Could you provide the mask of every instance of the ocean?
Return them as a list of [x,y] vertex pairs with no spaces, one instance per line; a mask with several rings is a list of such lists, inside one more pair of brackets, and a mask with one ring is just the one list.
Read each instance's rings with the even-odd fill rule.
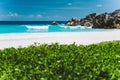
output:
[[67,21],[58,21],[59,24],[57,25],[51,25],[52,21],[0,21],[0,34],[5,33],[36,33],[51,32],[83,32],[98,31],[104,31],[104,29],[94,29],[90,27],[82,26],[64,26],[64,23]]

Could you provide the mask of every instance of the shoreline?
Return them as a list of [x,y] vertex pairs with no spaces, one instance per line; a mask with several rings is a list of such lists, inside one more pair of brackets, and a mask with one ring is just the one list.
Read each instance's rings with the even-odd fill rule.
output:
[[120,30],[112,30],[114,31],[110,31],[94,32],[56,32],[40,33],[16,33],[4,34],[0,34],[0,49],[9,48],[9,47],[13,47],[17,48],[21,46],[22,47],[26,47],[30,45],[34,44],[34,42],[36,42],[42,44],[47,43],[45,44],[57,43],[55,42],[62,44],[71,44],[75,42],[76,44],[81,45],[85,45],[94,44],[106,41],[120,40],[120,34],[119,36]]

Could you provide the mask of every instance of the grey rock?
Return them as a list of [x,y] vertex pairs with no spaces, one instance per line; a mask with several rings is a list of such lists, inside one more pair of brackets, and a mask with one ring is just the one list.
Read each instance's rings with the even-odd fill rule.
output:
[[54,21],[50,24],[53,25],[58,25],[58,22]]
[[64,24],[67,26],[73,26],[80,25],[80,21],[76,18],[74,17],[72,18]]
[[80,19],[74,18],[73,18],[66,22],[65,25],[70,26],[74,26],[78,25],[85,26],[89,26],[87,27],[92,26],[94,28],[103,28],[107,29],[114,28],[120,28],[120,9],[116,10],[115,11],[111,13],[107,13],[107,12],[101,14],[95,13],[90,14],[88,15],[84,18],[79,20]]

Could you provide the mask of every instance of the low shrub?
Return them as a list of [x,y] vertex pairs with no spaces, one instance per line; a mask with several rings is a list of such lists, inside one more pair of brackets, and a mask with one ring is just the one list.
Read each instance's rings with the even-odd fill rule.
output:
[[63,45],[56,43],[50,45],[46,44],[41,44],[43,45],[37,44],[35,44],[28,47],[22,48],[7,48],[3,50],[0,50],[0,80],[119,80],[120,78],[120,41],[114,41],[110,42],[103,42],[98,44],[84,45],[76,45],[75,43],[68,45]]

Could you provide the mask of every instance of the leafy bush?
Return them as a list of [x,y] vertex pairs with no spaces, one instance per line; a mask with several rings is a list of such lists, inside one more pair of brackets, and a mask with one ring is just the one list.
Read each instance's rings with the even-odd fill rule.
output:
[[26,48],[7,48],[3,50],[0,50],[0,80],[45,80],[90,80],[119,80],[120,78],[120,41],[114,41],[112,42],[103,42],[98,44],[86,45],[76,45],[75,43],[68,45],[61,45],[57,43],[49,45],[47,44],[41,44],[43,45],[35,44],[30,46]]

